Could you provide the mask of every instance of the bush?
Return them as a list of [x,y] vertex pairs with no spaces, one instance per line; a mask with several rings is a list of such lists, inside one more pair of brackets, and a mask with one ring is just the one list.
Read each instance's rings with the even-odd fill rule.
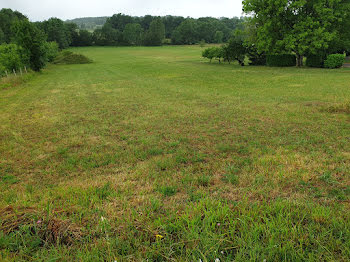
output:
[[52,63],[57,56],[59,52],[59,47],[57,43],[55,42],[46,42],[44,45],[45,51],[46,49],[46,53],[47,61]]
[[1,70],[0,74],[4,76],[5,70],[9,72],[9,73],[13,71],[14,70],[18,71],[21,68],[29,64],[29,58],[28,54],[24,51],[24,49],[19,46],[15,44],[2,44],[4,45],[0,45],[0,70]]
[[266,54],[263,52],[259,52],[255,46],[254,44],[247,46],[247,56],[250,61],[249,65],[255,65],[253,66],[262,65],[266,65]]
[[53,62],[55,64],[85,64],[92,63],[92,60],[83,55],[79,54],[76,54],[70,51],[69,51],[66,50],[59,53]]
[[266,63],[268,66],[283,67],[287,67],[296,66],[296,56],[292,54],[282,54],[278,55],[267,55],[266,59]]
[[241,66],[244,66],[244,62],[246,53],[247,53],[247,49],[242,40],[234,37],[230,39],[228,44],[227,44],[222,47],[224,54],[224,56],[225,60],[229,62],[237,60]]
[[311,67],[320,68],[324,67],[324,65],[325,55],[308,55],[306,61],[306,66]]
[[210,63],[214,58],[219,60],[220,63],[221,61],[221,60],[224,56],[224,52],[223,48],[219,47],[212,47],[205,49],[202,53],[202,57],[210,59]]
[[327,57],[327,58],[324,62],[324,67],[327,68],[332,68],[330,69],[338,68],[342,67],[345,61],[345,58],[343,54],[332,54]]

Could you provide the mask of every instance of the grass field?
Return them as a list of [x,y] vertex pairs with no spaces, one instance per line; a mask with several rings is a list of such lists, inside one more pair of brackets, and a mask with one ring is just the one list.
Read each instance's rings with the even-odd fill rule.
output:
[[350,68],[340,70],[252,67],[213,63],[202,60],[200,47],[169,47],[107,48],[88,48],[72,49],[93,59],[95,63],[84,65],[51,65],[41,73],[33,76],[24,83],[11,86],[0,83],[0,261],[201,261],[281,261],[350,261]]

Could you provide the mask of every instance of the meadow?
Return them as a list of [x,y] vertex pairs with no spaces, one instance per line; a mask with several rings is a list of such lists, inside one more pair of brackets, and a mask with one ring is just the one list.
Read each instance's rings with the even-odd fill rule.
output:
[[160,47],[94,47],[69,49],[90,57],[95,62],[84,65],[52,65],[13,86],[0,81],[0,261],[204,261],[350,261],[350,68],[336,70],[301,68],[274,68],[210,63],[202,58],[200,46],[164,46]]

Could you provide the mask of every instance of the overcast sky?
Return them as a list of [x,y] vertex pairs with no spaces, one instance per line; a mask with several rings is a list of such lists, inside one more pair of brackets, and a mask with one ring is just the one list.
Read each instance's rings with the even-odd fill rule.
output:
[[21,12],[26,15],[33,21],[44,20],[51,17],[57,17],[63,20],[82,17],[110,16],[116,13],[123,13],[134,16],[143,16],[147,14],[160,16],[169,15],[189,16],[197,18],[205,16],[220,17],[242,16],[242,0],[0,0],[0,8],[10,8]]

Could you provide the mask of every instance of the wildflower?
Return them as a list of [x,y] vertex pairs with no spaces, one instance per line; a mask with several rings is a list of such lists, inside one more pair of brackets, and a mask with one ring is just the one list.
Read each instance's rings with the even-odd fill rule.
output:
[[217,223],[218,228],[220,225],[221,227],[221,223]]
[[42,222],[43,221],[39,220],[38,219],[37,224],[41,224]]
[[164,236],[157,234],[156,237],[157,240],[160,240],[164,238]]
[[220,260],[221,259],[217,258],[216,257],[215,262],[220,262]]
[[106,218],[105,219],[102,215],[101,217],[101,221],[103,222],[107,219]]

